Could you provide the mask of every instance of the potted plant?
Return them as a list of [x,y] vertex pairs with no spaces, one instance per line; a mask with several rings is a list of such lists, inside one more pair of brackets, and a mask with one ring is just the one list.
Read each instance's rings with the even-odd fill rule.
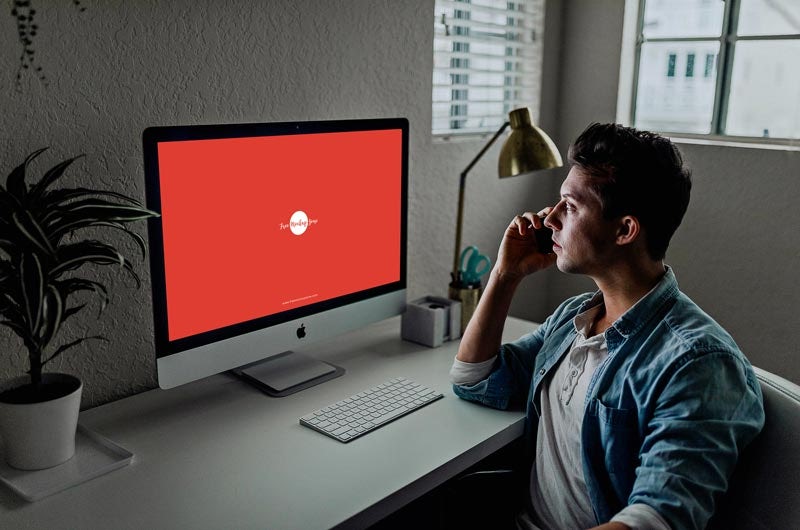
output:
[[140,202],[119,193],[78,187],[55,188],[54,184],[78,157],[64,160],[47,171],[36,184],[28,184],[26,180],[27,166],[47,148],[33,152],[8,175],[5,185],[0,184],[0,323],[20,337],[28,355],[28,375],[17,378],[0,395],[0,431],[4,444],[4,456],[9,465],[22,469],[40,469],[57,465],[71,458],[73,454],[82,383],[75,376],[45,372],[46,365],[66,352],[91,339],[103,339],[98,336],[84,336],[59,345],[55,339],[68,321],[88,305],[81,293],[99,297],[101,312],[109,300],[108,291],[102,283],[85,277],[83,265],[116,266],[130,274],[138,288],[140,281],[130,261],[110,243],[82,237],[85,229],[90,228],[92,236],[112,228],[135,240],[144,257],[146,249],[144,239],[127,227],[127,223],[159,215],[144,208]]

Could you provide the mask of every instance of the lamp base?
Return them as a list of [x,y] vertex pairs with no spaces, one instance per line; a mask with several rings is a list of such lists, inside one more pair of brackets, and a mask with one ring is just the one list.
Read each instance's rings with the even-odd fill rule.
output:
[[463,287],[450,283],[448,290],[448,299],[459,301],[461,304],[461,331],[462,337],[468,323],[476,309],[479,300],[482,293],[482,287]]

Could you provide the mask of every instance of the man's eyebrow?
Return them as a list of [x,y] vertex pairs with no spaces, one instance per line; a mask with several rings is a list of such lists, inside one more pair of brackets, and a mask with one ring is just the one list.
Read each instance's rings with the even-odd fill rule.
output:
[[572,191],[574,192],[568,192],[560,194],[562,198],[575,200],[575,201],[579,202],[583,202],[584,198],[585,200],[585,195],[581,193]]

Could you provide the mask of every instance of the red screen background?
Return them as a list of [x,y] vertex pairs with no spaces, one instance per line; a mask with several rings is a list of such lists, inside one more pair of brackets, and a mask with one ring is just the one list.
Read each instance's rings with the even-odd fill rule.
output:
[[[402,153],[401,129],[262,137],[161,142],[158,147],[169,340],[173,340],[400,280]],[[310,223],[302,235],[294,235],[288,226],[291,215],[298,210],[306,213]]]

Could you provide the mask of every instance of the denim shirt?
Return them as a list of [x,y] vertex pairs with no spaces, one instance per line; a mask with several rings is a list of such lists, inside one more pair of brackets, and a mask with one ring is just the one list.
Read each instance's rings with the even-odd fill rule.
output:
[[[729,334],[681,291],[670,267],[658,285],[605,331],[609,355],[593,375],[587,391],[581,437],[583,472],[597,523],[605,523],[628,504],[643,503],[652,507],[675,529],[704,529],[721,495],[727,490],[728,482],[741,451],[760,432],[764,422],[762,395],[752,367]],[[538,329],[514,342],[502,345],[493,370],[486,379],[471,386],[453,386],[457,396],[501,409],[526,407],[527,448],[534,448],[539,415],[539,395],[542,382],[568,351],[577,334],[572,320],[578,314],[602,302],[602,293],[578,295],[564,302]]]

